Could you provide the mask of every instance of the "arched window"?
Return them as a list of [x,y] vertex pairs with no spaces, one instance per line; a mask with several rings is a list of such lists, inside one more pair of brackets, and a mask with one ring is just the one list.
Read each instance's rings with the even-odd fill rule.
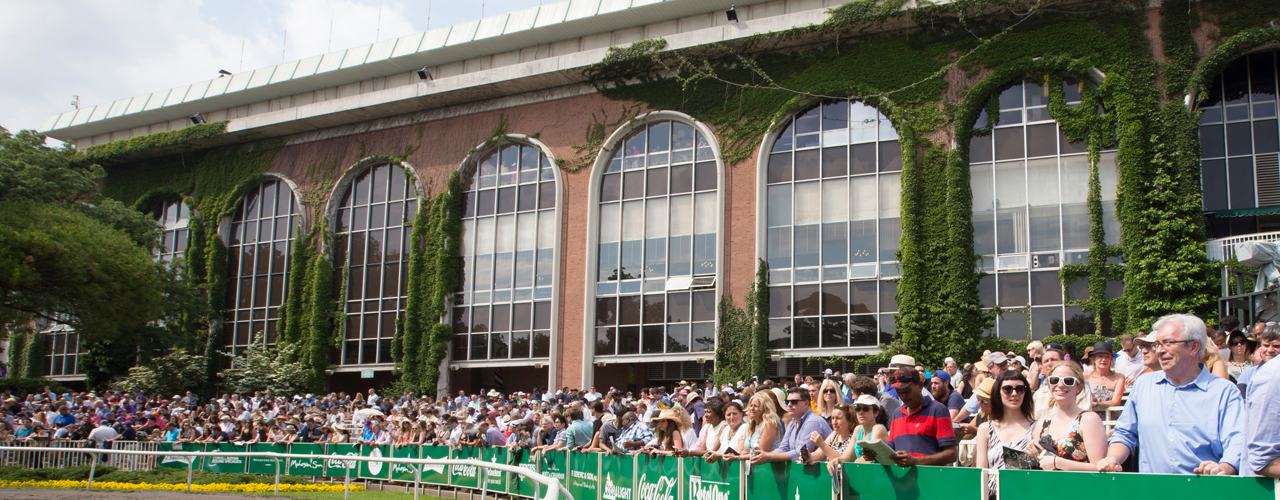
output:
[[165,204],[157,215],[157,222],[162,228],[161,245],[157,246],[154,253],[157,260],[169,260],[184,257],[188,242],[190,211],[186,204],[181,201],[174,201]]
[[[1090,168],[1085,142],[1069,143],[1048,111],[1048,88],[1030,81],[1009,86],[999,94],[999,119],[991,134],[971,139],[970,160],[975,254],[982,256],[981,269],[987,273],[979,282],[979,297],[983,307],[1001,306],[1006,310],[995,326],[999,335],[1012,339],[1042,338],[1052,334],[1081,334],[1094,332],[1093,320],[1076,305],[1065,306],[1059,272],[1061,265],[1086,262],[1090,245],[1090,217],[1086,203]],[[1098,166],[1101,185],[1105,239],[1108,244],[1119,244],[1120,228],[1116,215],[1117,170],[1114,150],[1103,151]],[[1067,104],[1079,105],[1081,86],[1073,83],[1064,83]],[[1082,281],[1071,285],[1070,298],[1076,300],[1088,298],[1087,284]],[[1118,296],[1122,287],[1118,281],[1108,284],[1107,297]],[[988,118],[983,111],[974,128],[986,127]],[[1109,318],[1103,318],[1104,330],[1109,330]],[[1029,307],[1030,319],[1024,310]]]
[[226,325],[232,353],[238,354],[248,346],[260,334],[268,345],[275,343],[278,308],[285,298],[291,244],[300,223],[298,204],[289,185],[278,180],[268,180],[244,196],[232,219],[228,249],[228,272]]
[[[66,324],[60,323],[52,323],[42,331],[46,348],[45,363],[48,368],[46,375],[56,377],[84,375],[83,371],[78,363],[81,352],[78,332]],[[14,360],[17,355],[22,357],[23,353],[11,352],[9,359]]]
[[1280,174],[1280,129],[1277,125],[1277,77],[1276,50],[1247,55],[1235,60],[1218,76],[1200,108],[1202,112],[1200,130],[1203,204],[1210,239],[1280,230]]
[[540,149],[531,145],[507,144],[484,156],[475,169],[466,197],[463,221],[463,252],[465,278],[451,315],[456,336],[453,342],[453,360],[460,361],[548,358],[550,354],[552,301],[556,281],[553,275],[558,218],[557,187],[554,165]]
[[407,298],[408,237],[418,203],[413,181],[400,166],[384,164],[367,169],[352,180],[343,193],[336,218],[336,234],[334,251],[335,283],[342,283],[345,275],[347,285],[343,293],[347,316],[340,363],[345,365],[391,363],[391,341],[403,312]]
[[791,118],[771,147],[765,168],[766,256],[770,269],[770,347],[774,349],[844,348],[873,347],[890,340],[894,327],[896,283],[887,279],[899,276],[895,255],[901,234],[900,213],[900,175],[902,160],[898,136],[888,119],[871,106],[851,101],[836,101],[816,106]]
[[658,121],[647,125],[623,139],[614,152],[600,180],[598,215],[598,248],[596,268],[596,356],[685,353],[715,350],[716,273],[718,264],[719,180],[718,162],[709,137],[687,124],[676,121]]

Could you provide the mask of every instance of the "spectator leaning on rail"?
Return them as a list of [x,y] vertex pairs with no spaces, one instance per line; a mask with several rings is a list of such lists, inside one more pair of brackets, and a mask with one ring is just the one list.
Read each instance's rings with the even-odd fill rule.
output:
[[[923,382],[919,373],[910,367],[894,371],[890,377],[892,387],[897,390],[903,403],[903,407],[892,415],[888,445],[898,451],[892,459],[900,466],[905,467],[917,465],[948,465],[955,462],[957,457],[957,441],[949,414],[945,406],[922,395]],[[864,456],[870,460],[875,460],[874,452],[863,450]]]
[[1209,344],[1204,322],[1193,315],[1175,314],[1160,318],[1152,327],[1156,334],[1155,351],[1163,371],[1141,376],[1135,383],[1128,401],[1111,437],[1107,457],[1100,461],[1097,468],[1101,471],[1120,471],[1122,462],[1140,445],[1138,471],[1147,473],[1233,475],[1237,473],[1244,447],[1243,429],[1244,405],[1237,388],[1224,379],[1213,375],[1199,362]]
[[801,386],[787,392],[785,403],[790,415],[790,420],[786,425],[781,441],[774,451],[754,453],[751,460],[752,464],[757,465],[769,462],[792,461],[797,461],[801,459],[803,449],[812,452],[817,446],[808,439],[813,432],[818,432],[822,435],[829,435],[832,430],[830,425],[823,419],[812,412],[809,405],[810,399],[809,391]]

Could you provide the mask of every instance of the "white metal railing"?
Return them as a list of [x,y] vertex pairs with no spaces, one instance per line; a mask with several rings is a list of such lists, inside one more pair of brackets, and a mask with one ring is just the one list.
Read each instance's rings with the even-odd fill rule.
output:
[[1280,231],[1275,232],[1259,233],[1208,240],[1206,243],[1206,251],[1210,260],[1218,262],[1224,262],[1235,256],[1235,246],[1240,243],[1248,241],[1264,241],[1271,242],[1280,241]]
[[[293,458],[304,459],[314,459],[317,455],[262,452],[227,452],[163,451],[115,449],[32,446],[0,446],[0,457],[16,453],[70,455],[83,454],[87,457],[84,461],[91,466],[86,489],[91,489],[100,455],[149,457],[153,461],[162,456],[186,456],[188,465],[187,491],[191,490],[194,462],[193,457],[223,457],[234,456],[250,458],[268,458],[276,460],[275,493],[279,492],[281,461]],[[471,459],[424,459],[354,456],[345,456],[335,458],[346,462],[345,495],[349,499],[352,462],[373,462],[415,465],[414,498],[418,500],[421,489],[421,479],[422,465],[459,465],[477,467],[481,478],[487,477],[485,470],[492,469],[524,476],[547,487],[546,493],[542,500],[568,500],[574,500],[567,488],[556,479],[526,468]],[[487,495],[487,481],[481,480],[482,494]]]

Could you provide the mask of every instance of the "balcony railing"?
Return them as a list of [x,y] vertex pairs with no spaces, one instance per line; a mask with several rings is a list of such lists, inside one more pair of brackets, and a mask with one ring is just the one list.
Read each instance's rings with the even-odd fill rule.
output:
[[1240,243],[1248,241],[1265,241],[1269,242],[1280,241],[1280,231],[1275,232],[1259,233],[1210,240],[1206,242],[1208,257],[1211,261],[1225,262],[1235,256],[1235,246]]

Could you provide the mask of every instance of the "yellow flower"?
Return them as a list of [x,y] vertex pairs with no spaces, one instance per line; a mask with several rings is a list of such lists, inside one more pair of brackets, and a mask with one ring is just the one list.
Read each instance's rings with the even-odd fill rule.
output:
[[[274,491],[274,485],[257,483],[249,484],[237,484],[216,483],[212,484],[192,484],[192,491],[207,492],[265,493]],[[87,481],[55,480],[37,481],[33,480],[21,481],[0,480],[0,488],[68,488],[83,489],[87,487]],[[97,489],[112,490],[151,490],[186,491],[186,484],[150,484],[95,481],[93,487]],[[343,491],[343,485],[317,484],[280,484],[280,492],[330,492]],[[363,491],[365,487],[352,485],[351,491]]]

